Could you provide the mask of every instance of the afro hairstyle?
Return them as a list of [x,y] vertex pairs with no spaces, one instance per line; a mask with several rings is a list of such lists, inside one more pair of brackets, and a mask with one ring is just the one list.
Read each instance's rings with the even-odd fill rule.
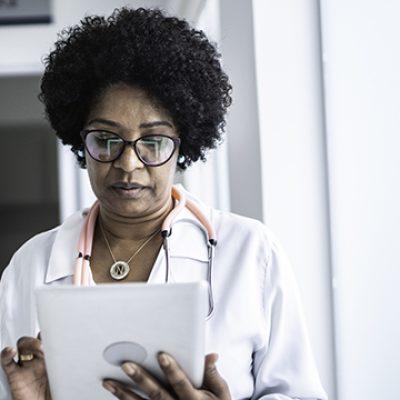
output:
[[170,114],[177,128],[181,141],[177,166],[183,170],[199,159],[204,161],[207,150],[218,146],[225,126],[225,114],[232,101],[231,95],[232,87],[226,74],[221,68],[220,57],[215,45],[210,42],[203,31],[194,29],[184,20],[169,16],[164,11],[157,8],[136,8],[123,7],[115,10],[109,17],[97,16],[87,16],[77,25],[63,29],[59,34],[53,50],[44,58],[45,70],[41,80],[39,99],[44,105],[46,117],[63,144],[70,145],[81,167],[86,168],[82,139],[80,135],[91,107],[104,90],[112,84],[122,83],[143,88],[149,95]]

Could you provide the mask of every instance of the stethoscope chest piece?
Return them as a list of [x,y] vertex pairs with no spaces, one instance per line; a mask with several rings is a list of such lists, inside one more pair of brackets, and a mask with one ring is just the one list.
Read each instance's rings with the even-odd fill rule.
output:
[[111,266],[110,270],[110,274],[113,279],[117,280],[121,280],[123,279],[129,274],[130,270],[129,264],[123,261],[117,261]]

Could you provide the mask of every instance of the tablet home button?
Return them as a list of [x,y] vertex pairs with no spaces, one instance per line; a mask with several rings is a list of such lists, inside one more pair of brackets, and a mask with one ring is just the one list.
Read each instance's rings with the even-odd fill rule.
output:
[[132,361],[136,363],[141,363],[147,358],[147,353],[145,349],[140,345],[134,342],[129,342],[125,341],[123,342],[117,342],[113,343],[106,347],[103,352],[103,356],[105,360],[111,364],[118,366],[127,361]]

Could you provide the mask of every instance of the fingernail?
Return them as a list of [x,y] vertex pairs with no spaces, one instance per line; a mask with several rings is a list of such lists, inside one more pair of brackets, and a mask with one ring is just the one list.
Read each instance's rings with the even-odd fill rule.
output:
[[122,366],[123,371],[129,375],[135,375],[136,371],[137,373],[137,368],[134,364],[130,363],[124,363]]
[[114,394],[116,391],[114,387],[108,382],[103,382],[103,387],[109,391]]
[[17,352],[15,348],[11,347],[7,347],[7,351],[11,353],[12,356],[15,356]]
[[170,365],[170,357],[164,353],[161,353],[159,356],[159,360],[161,365],[165,367],[166,367]]

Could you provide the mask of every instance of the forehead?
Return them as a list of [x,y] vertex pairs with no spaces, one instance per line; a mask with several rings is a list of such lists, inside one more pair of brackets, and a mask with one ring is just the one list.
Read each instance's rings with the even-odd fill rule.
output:
[[114,120],[129,128],[136,128],[140,123],[161,120],[167,120],[173,124],[172,119],[167,111],[151,98],[145,90],[138,87],[122,84],[116,84],[106,88],[99,96],[96,100],[91,109],[88,116],[88,121],[94,118],[101,118]]

